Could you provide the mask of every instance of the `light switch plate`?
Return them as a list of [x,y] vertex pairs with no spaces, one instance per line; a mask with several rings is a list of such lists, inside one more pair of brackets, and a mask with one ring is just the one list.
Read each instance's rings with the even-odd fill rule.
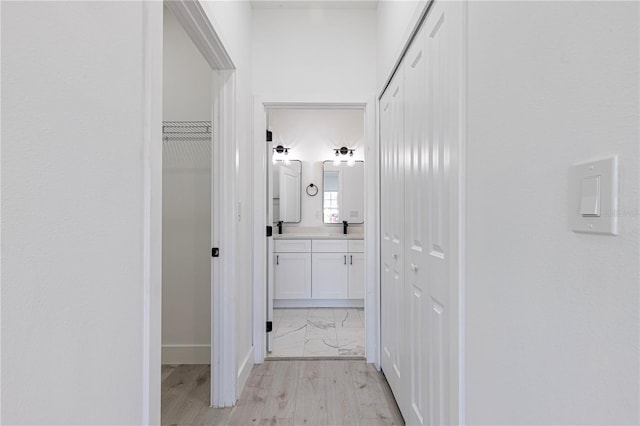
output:
[[618,189],[618,162],[616,156],[609,158],[580,164],[572,166],[570,170],[570,208],[572,227],[573,232],[618,235],[617,223]]

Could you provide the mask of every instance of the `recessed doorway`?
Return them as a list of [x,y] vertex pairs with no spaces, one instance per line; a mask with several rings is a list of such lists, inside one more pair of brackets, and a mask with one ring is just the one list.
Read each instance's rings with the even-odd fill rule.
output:
[[268,222],[273,226],[273,241],[267,249],[267,317],[272,329],[267,334],[267,358],[365,358],[365,288],[364,237],[365,195],[364,155],[365,115],[363,108],[319,108],[306,107],[266,107],[265,112],[268,132],[266,185]]

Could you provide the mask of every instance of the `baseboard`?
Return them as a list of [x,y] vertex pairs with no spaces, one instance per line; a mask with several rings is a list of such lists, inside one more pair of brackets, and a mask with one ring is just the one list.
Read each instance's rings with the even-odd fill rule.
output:
[[211,360],[211,345],[162,345],[162,364],[210,364]]
[[364,299],[328,299],[324,300],[320,299],[276,299],[273,303],[274,308],[353,308],[364,308]]
[[238,369],[237,386],[237,395],[238,399],[247,381],[251,371],[254,364],[253,360],[254,358],[254,347],[252,346],[243,359],[243,360]]

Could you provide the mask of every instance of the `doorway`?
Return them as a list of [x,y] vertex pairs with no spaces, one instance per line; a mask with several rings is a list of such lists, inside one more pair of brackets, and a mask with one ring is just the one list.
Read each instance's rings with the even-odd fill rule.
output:
[[[258,184],[264,188],[265,223],[273,228],[273,237],[269,238],[256,257],[265,259],[264,274],[267,284],[263,290],[264,316],[268,330],[261,339],[265,344],[264,359],[316,358],[365,359],[375,363],[376,353],[375,307],[368,309],[375,300],[375,275],[367,272],[366,255],[375,253],[375,238],[367,239],[367,231],[376,219],[370,214],[371,224],[366,219],[367,205],[376,201],[368,198],[370,182],[366,175],[373,170],[374,158],[371,169],[367,169],[368,124],[367,103],[354,104],[292,103],[263,103],[256,106],[256,123],[262,122],[268,130],[266,147],[257,158],[264,158],[265,172]],[[260,146],[264,148],[264,132]]]
[[[150,319],[145,325],[149,365],[144,368],[149,386],[144,395],[145,423],[160,424],[161,411],[181,412],[180,403],[164,408],[166,387],[161,384],[177,371],[175,365],[184,365],[185,374],[173,383],[189,383],[201,408],[232,406],[236,401],[235,353],[233,345],[222,345],[234,332],[231,312],[235,312],[235,304],[227,302],[234,290],[234,256],[216,256],[226,249],[232,253],[235,228],[232,199],[235,189],[232,160],[235,150],[235,74],[234,65],[212,26],[201,3],[197,1],[183,2],[166,1],[164,7],[148,6],[150,43],[148,50],[150,89],[154,95],[162,94],[164,76],[164,96],[161,103],[150,97],[150,133],[158,136],[152,139],[149,184],[145,189],[151,201],[152,222],[150,228],[150,281],[146,303]],[[165,288],[164,313],[161,301],[162,283]],[[160,279],[163,268],[164,284]],[[163,27],[154,23],[164,21]],[[162,368],[162,364],[174,366]]]
[[[210,404],[211,375],[210,366],[211,362],[212,270],[210,249],[212,232],[212,155],[213,113],[211,68],[172,12],[165,5],[163,16],[163,103],[162,152],[163,157],[162,186],[162,352],[161,386],[163,392],[161,419],[163,424],[174,423],[184,416],[180,401],[189,399],[194,395],[202,395],[206,401],[206,409]],[[182,383],[179,393],[175,383]]]

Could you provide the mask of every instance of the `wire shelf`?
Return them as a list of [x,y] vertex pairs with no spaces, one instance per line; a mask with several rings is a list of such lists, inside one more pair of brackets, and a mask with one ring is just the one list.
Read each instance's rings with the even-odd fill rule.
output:
[[210,140],[212,131],[212,125],[211,121],[163,121],[163,140]]
[[209,121],[163,121],[163,168],[168,169],[197,170],[197,169],[208,170],[211,166],[211,143],[212,123]]

